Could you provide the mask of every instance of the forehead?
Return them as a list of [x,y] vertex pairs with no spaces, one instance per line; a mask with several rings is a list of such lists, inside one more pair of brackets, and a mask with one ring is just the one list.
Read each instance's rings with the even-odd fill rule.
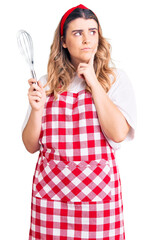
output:
[[66,30],[71,31],[77,29],[84,29],[82,30],[86,29],[93,28],[98,28],[98,26],[97,22],[93,19],[86,19],[82,18],[78,18],[74,20],[72,20],[68,25],[68,29]]

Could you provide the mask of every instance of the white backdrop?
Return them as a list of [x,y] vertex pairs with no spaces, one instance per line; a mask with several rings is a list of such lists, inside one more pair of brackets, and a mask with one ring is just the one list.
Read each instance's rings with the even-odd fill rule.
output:
[[138,113],[138,121],[135,140],[123,145],[120,151],[117,151],[117,160],[121,176],[123,195],[126,236],[126,240],[137,240],[154,239],[153,227],[154,211],[154,196],[153,192],[154,186],[154,162],[153,151],[154,117],[153,110],[154,96],[153,92],[154,86],[153,62],[154,48],[154,42],[153,25],[154,19],[152,1],[132,0],[127,1],[123,0],[107,0],[96,1],[83,0],[82,2],[75,0],[60,1],[38,0],[5,0],[1,5],[0,25],[1,33],[0,42],[1,80],[0,103],[1,112],[0,137],[0,217],[1,221],[0,226],[0,239],[7,240],[13,239],[18,240],[28,240],[28,236],[30,221],[31,187],[34,170],[37,159],[38,153],[32,155],[25,150],[21,138],[21,128],[27,109],[28,104],[27,93],[28,87],[27,80],[31,77],[28,66],[26,64],[17,47],[16,34],[18,30],[23,29],[27,30],[32,36],[34,45],[35,67],[38,78],[46,73],[47,65],[51,42],[53,38],[53,34],[62,16],[66,10],[81,3],[93,10],[99,18],[103,31],[105,37],[109,39],[112,46],[112,58],[114,59],[116,66],[126,71],[133,84],[136,97]]

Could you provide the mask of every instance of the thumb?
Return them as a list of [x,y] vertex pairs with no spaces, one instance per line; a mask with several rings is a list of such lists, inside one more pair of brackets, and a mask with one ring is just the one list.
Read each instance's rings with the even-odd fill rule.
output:
[[42,82],[40,80],[37,82],[39,87],[42,88],[43,88]]

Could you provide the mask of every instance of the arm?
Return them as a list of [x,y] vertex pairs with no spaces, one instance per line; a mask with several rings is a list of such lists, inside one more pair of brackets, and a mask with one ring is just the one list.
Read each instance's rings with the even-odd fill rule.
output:
[[120,142],[124,140],[127,135],[128,131],[129,133],[130,126],[127,122],[125,118],[116,105],[112,102],[103,88],[97,79],[94,71],[93,64],[95,52],[95,50],[92,54],[90,59],[88,63],[81,63],[79,64],[77,69],[77,73],[79,77],[83,77],[91,89],[92,91],[92,95],[95,105],[97,111],[98,117],[100,124],[102,130],[108,138],[115,142]]
[[44,106],[46,98],[45,90],[44,90],[42,85],[39,81],[38,84],[32,84],[37,81],[34,79],[30,79],[29,82],[30,87],[29,90],[28,95],[30,104],[32,108],[30,116],[26,126],[23,131],[22,135],[22,139],[25,146],[27,150],[31,153],[33,153],[39,150],[40,146],[39,143],[39,139],[41,128],[41,123]]
[[123,141],[126,137],[129,131],[130,127],[125,118],[118,108],[116,106],[110,99],[99,82],[97,81],[96,80],[92,86],[91,85],[92,94],[95,105],[97,112],[101,128],[108,138],[115,142],[119,142]]

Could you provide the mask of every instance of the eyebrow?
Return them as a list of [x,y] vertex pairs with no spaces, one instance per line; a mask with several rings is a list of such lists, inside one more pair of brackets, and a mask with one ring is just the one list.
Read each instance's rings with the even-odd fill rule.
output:
[[[84,30],[82,29],[76,29],[78,30],[73,30],[72,33],[80,31],[78,32],[82,32]],[[88,30],[92,31],[93,30],[99,30],[96,28],[89,28]]]

